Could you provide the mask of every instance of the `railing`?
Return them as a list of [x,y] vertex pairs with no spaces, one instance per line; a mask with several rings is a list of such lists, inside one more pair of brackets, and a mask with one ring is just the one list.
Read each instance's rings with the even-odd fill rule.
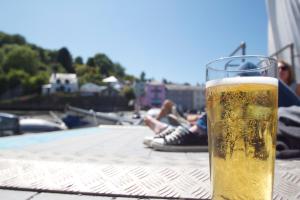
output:
[[[279,58],[277,57],[285,51],[288,50],[290,51],[290,63],[292,67],[293,72],[295,73],[295,59],[296,57],[300,57],[300,54],[295,55],[295,48],[294,43],[291,43],[286,45],[274,53],[269,56],[270,57],[274,57]],[[242,51],[241,53],[242,55],[246,55],[246,44],[245,42],[241,42],[241,44],[228,56],[233,56],[237,54],[240,50]],[[230,64],[230,60],[227,64],[226,62],[225,68],[232,67],[230,66],[235,66],[234,64]]]
[[[229,57],[233,56],[239,52],[241,50],[242,55],[246,55],[246,44],[245,42],[241,42],[241,43],[229,56]],[[229,63],[233,60],[231,60],[229,61],[225,64],[225,69],[227,69],[229,67],[236,67],[237,65]],[[244,62],[244,59],[241,60]]]
[[289,44],[283,47],[274,53],[269,56],[272,57],[278,57],[278,55],[279,55],[284,51],[288,49],[290,50],[290,55],[291,63],[290,63],[294,71],[295,63],[295,56],[296,56],[294,52],[294,44],[292,43]]
[[229,56],[233,56],[240,50],[242,50],[242,55],[246,55],[246,43],[245,42],[241,42],[241,44],[228,56],[231,57]]

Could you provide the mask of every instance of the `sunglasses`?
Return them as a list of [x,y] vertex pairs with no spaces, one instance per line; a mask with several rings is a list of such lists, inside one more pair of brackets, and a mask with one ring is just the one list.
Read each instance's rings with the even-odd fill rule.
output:
[[284,71],[289,69],[288,68],[287,66],[286,66],[282,66],[277,68],[282,70]]

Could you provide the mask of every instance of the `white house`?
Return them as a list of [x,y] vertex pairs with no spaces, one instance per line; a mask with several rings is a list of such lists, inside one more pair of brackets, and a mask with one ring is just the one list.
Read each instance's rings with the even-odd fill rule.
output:
[[79,89],[78,83],[78,79],[76,74],[62,73],[52,73],[49,80],[49,84],[45,85],[42,86],[42,93],[45,94],[50,94],[58,92],[63,92],[70,93],[77,92]]

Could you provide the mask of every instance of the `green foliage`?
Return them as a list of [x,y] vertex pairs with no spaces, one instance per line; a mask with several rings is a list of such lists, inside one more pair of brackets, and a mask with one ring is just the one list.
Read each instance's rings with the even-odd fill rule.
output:
[[87,65],[91,67],[95,67],[95,65],[94,58],[90,57],[89,57],[86,64]]
[[19,47],[23,47],[22,46],[14,44],[6,44],[1,47],[1,48],[5,55],[6,55],[12,50]]
[[37,93],[41,94],[41,88],[44,84],[48,83],[50,74],[46,72],[40,72],[35,76],[31,77],[28,79],[26,81],[22,86],[24,87],[24,92],[27,94]]
[[13,89],[22,84],[27,83],[28,80],[30,76],[29,75],[29,74],[22,70],[18,69],[19,70],[13,70],[9,71],[7,75],[8,79],[8,87],[11,89]]
[[18,34],[13,35],[9,35],[2,32],[0,32],[0,47],[6,44],[14,44],[23,45],[27,42],[26,41],[24,37]]
[[116,73],[113,75],[117,75],[116,76],[121,78],[125,76],[125,69],[122,65],[121,67],[121,64],[117,63],[115,63],[113,67],[114,70],[112,70]]
[[79,78],[79,82],[81,85],[89,82],[94,83],[99,85],[103,85],[102,79],[103,79],[98,68],[95,68],[84,65],[77,65],[76,68],[76,72]]
[[94,57],[89,57],[86,64],[88,66],[98,68],[100,71],[101,76],[105,77],[113,75],[117,77],[118,78],[124,78],[126,74],[125,72],[125,68],[119,63],[115,63],[106,55],[101,53],[97,53]]
[[0,49],[0,72],[0,74],[2,70],[1,69],[2,69],[2,65],[3,65],[5,59],[5,55],[3,51],[3,50]]
[[7,72],[11,70],[23,70],[27,73],[30,74],[34,74],[39,64],[37,53],[31,49],[27,46],[12,46],[12,47],[6,56],[6,58],[3,67],[4,71]]
[[137,78],[131,75],[125,75],[124,78],[124,80],[129,81],[132,83],[136,80],[137,80]]
[[[51,64],[55,59],[51,57],[51,51],[43,49],[39,47],[37,47],[36,51],[38,54],[39,58],[41,62],[47,65]],[[56,58],[56,55],[55,56]]]
[[58,51],[47,51],[48,55],[49,56],[52,63],[55,62],[56,62],[58,55]]
[[58,73],[67,73],[64,67],[59,63],[53,63],[51,69],[52,69],[51,72]]
[[0,84],[1,82],[0,87],[0,94],[3,94],[8,88],[8,80],[6,75],[2,73],[0,73]]
[[81,64],[75,64],[75,70],[78,77],[79,75],[79,77],[85,74],[88,69],[89,68],[91,68],[89,66]]
[[70,53],[67,48],[64,47],[62,48],[58,51],[57,59],[57,63],[58,61],[65,69],[68,73],[75,73],[75,71],[72,64],[72,57]]
[[130,100],[135,99],[134,89],[131,87],[124,87],[122,93],[125,97],[126,99]]
[[[0,32],[0,95],[9,90],[22,88],[23,94],[36,94],[41,92],[42,85],[48,83],[51,73],[55,72],[58,73],[77,73],[80,85],[89,82],[94,83],[99,85],[103,85],[102,78],[113,75],[122,80],[128,80],[132,82],[137,79],[133,76],[125,73],[125,68],[119,63],[115,63],[106,55],[102,53],[98,53],[93,56],[88,58],[86,64],[84,64],[82,57],[78,56],[73,60],[71,55],[67,48],[64,47],[58,50],[53,50],[45,49],[34,44],[27,43],[24,37],[18,34],[12,35]],[[126,95],[131,98],[129,89],[126,89]]]
[[82,57],[78,56],[77,56],[74,61],[76,65],[77,64],[81,64],[82,66],[83,62],[83,60]]
[[113,73],[113,67],[114,69],[113,62],[104,54],[97,54],[94,56],[94,60],[95,66],[97,66],[100,70],[101,74],[105,76],[109,76],[112,71]]

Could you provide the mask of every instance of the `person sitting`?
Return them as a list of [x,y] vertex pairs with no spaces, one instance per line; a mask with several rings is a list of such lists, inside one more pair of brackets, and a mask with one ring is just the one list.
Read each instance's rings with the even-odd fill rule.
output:
[[[180,115],[176,110],[176,106],[171,100],[166,100],[163,105],[160,112],[156,118],[150,116],[146,116],[144,120],[145,124],[152,130],[153,130],[156,136],[145,137],[143,142],[146,146],[154,148],[155,150],[168,151],[207,151],[207,139],[206,114],[201,115],[197,117],[196,123],[192,121],[190,123]],[[159,121],[163,118],[168,115],[173,115],[170,113],[176,113],[173,116],[173,120],[177,122],[175,126]]]
[[300,85],[296,83],[294,76],[294,74],[292,70],[292,67],[286,62],[282,60],[278,61],[278,70],[279,76],[278,78],[284,83],[298,96],[300,96]]
[[299,98],[300,92],[300,85],[295,82],[294,75],[291,66],[284,61],[278,61],[278,71],[279,75],[278,77],[279,81],[278,88],[279,93],[278,94],[278,107],[286,107],[295,106],[300,106],[300,102]]
[[[181,125],[174,127],[159,121],[160,117],[165,115],[170,112],[170,105],[168,108],[159,115],[158,119],[150,118],[145,120],[146,124],[157,134],[153,137],[148,137],[144,139],[144,144],[157,150],[163,150],[170,151],[174,150],[175,145],[179,147],[182,146],[196,146],[207,145],[207,141],[206,114],[202,115],[197,121],[196,125],[192,126]],[[278,83],[279,96],[278,101],[278,106],[283,108],[293,106],[300,106],[300,101],[298,97],[294,91],[288,85],[287,78],[288,76],[281,72]],[[186,148],[184,151],[189,151],[192,149]],[[288,137],[287,133],[284,137]],[[278,70],[284,70],[283,68]],[[279,140],[280,143],[280,137]]]
[[189,115],[185,116],[179,106],[177,105],[172,101],[168,99],[166,99],[163,103],[158,114],[155,116],[148,115],[144,117],[144,123],[152,130],[157,134],[165,129],[169,126],[177,126],[181,125],[186,127],[190,127],[191,125],[195,125],[200,115],[196,114],[198,115],[193,114],[192,116]]

